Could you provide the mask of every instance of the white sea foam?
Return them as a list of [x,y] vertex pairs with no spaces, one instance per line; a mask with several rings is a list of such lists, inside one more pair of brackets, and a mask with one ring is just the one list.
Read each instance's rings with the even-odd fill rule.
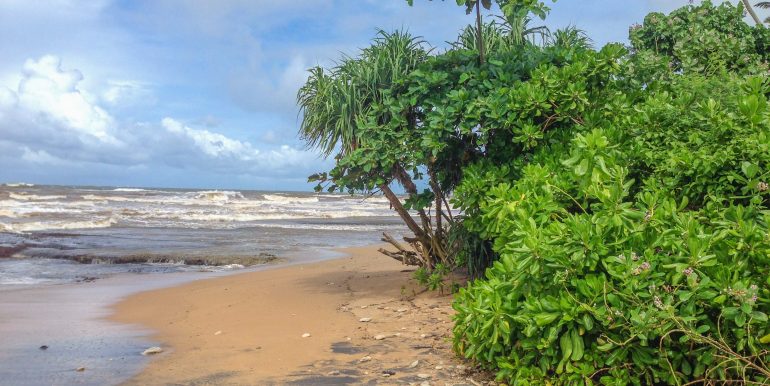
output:
[[66,198],[66,196],[60,195],[39,195],[23,193],[13,193],[9,193],[9,197],[15,200],[32,201],[60,200]]
[[95,220],[67,221],[52,221],[26,222],[10,224],[6,223],[0,223],[0,232],[20,233],[38,231],[86,229],[101,228],[107,228],[117,223],[117,219],[111,217],[107,219]]
[[241,192],[231,191],[223,191],[216,190],[212,191],[205,191],[195,192],[195,199],[201,200],[214,201],[214,202],[229,201],[232,199],[243,199],[244,197]]
[[113,191],[118,192],[147,192],[151,190],[149,190],[138,188],[115,188],[117,189],[113,189]]
[[318,230],[356,231],[372,231],[395,230],[403,229],[403,226],[396,224],[381,225],[367,224],[354,225],[350,224],[291,224],[269,223],[267,224],[255,224],[256,227],[263,227],[287,229]]
[[37,278],[26,276],[16,277],[18,276],[12,276],[10,277],[0,277],[0,285],[23,285],[25,286],[45,283],[54,281],[51,279],[41,278]]
[[0,217],[7,217],[14,218],[18,217],[16,213],[12,211],[3,209],[0,209]]
[[268,201],[282,203],[310,203],[319,202],[319,198],[314,196],[308,197],[289,196],[274,194],[266,194],[262,196]]
[[17,183],[7,183],[3,184],[4,186],[11,187],[34,187],[35,185],[33,184],[21,182]]

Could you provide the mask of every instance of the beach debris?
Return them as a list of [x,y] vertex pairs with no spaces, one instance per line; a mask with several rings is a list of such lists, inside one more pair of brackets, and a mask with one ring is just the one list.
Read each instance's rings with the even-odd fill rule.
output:
[[368,317],[365,317],[358,320],[361,322],[370,322],[372,319]]
[[78,372],[84,372],[86,368],[84,367],[79,367],[75,370]]
[[367,305],[363,305],[359,307],[362,309],[365,309],[369,306]]
[[46,345],[43,345],[38,348],[41,350],[46,350],[50,347]]
[[311,337],[311,334],[309,333],[305,333],[300,337],[305,338]]
[[359,363],[363,363],[368,362],[372,360],[371,356],[364,356],[358,360]]
[[407,309],[405,308],[400,308],[396,310],[397,312],[402,313],[407,311]]
[[443,368],[443,366],[441,365],[437,365],[436,367],[435,365],[435,370],[442,370]]
[[389,377],[396,374],[396,372],[391,370],[383,370],[382,372],[382,376],[385,377]]
[[379,335],[374,336],[374,339],[377,340],[384,340],[384,339],[388,338],[388,335],[381,334],[377,334]]
[[431,376],[430,374],[422,373],[418,373],[417,376],[418,378],[423,379],[427,379],[431,378]]
[[333,370],[329,372],[326,374],[329,376],[335,376],[340,375],[340,371],[336,370]]
[[219,330],[215,332],[214,333],[215,336],[220,335],[223,333],[221,332],[223,331]]
[[408,367],[410,369],[416,368],[419,364],[419,360],[416,360],[412,362]]
[[163,350],[161,347],[155,346],[147,349],[142,352],[142,355],[146,356],[151,355],[158,354],[163,352]]

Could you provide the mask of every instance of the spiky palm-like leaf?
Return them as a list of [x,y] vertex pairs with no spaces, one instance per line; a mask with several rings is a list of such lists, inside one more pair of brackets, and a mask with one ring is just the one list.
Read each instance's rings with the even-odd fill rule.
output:
[[[509,20],[499,16],[497,21],[493,21],[482,24],[481,31],[481,42],[486,52],[491,53],[499,52],[516,48],[526,44],[533,44],[544,43],[548,40],[549,32],[546,26],[532,27],[527,27],[530,20],[528,17],[519,19]],[[478,50],[478,27],[471,25],[467,25],[460,33],[456,42],[451,43],[454,48],[461,49]]]
[[302,118],[299,132],[308,147],[318,149],[325,157],[337,150],[344,153],[356,147],[358,143],[357,132],[357,119],[365,114],[372,105],[381,102],[383,90],[413,70],[427,58],[429,51],[422,40],[404,31],[397,31],[390,33],[380,30],[370,46],[362,50],[357,58],[344,56],[334,67],[327,69],[316,67],[309,70],[310,74],[306,83],[298,92],[297,100]]
[[551,45],[566,48],[576,48],[589,49],[593,47],[593,42],[584,31],[573,26],[571,26],[558,30],[551,35]]

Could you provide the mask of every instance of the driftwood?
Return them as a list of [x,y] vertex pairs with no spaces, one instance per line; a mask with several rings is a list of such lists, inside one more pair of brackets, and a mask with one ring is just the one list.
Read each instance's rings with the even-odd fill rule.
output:
[[[400,243],[387,233],[383,233],[382,241],[389,243],[398,250],[395,252],[380,248],[378,251],[383,254],[401,262],[406,265],[421,266],[425,264],[416,251],[407,249]],[[415,244],[405,238],[406,241],[410,243],[414,248]]]

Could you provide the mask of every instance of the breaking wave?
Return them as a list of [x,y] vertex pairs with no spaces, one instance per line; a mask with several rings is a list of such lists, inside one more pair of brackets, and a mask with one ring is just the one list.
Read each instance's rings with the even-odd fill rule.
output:
[[38,231],[65,230],[83,229],[106,228],[111,226],[117,223],[117,219],[111,217],[111,218],[100,220],[68,221],[56,221],[34,222],[25,222],[10,224],[0,223],[0,232],[20,233]]
[[312,203],[319,202],[318,197],[308,197],[288,196],[273,194],[275,195],[268,194],[263,195],[265,200],[273,202],[286,203]]
[[40,195],[20,193],[14,193],[12,192],[8,194],[10,198],[16,200],[31,201],[58,200],[66,198],[66,196],[60,195]]
[[242,193],[234,191],[221,191],[215,190],[213,191],[205,191],[195,192],[195,199],[202,200],[212,201],[217,202],[227,202],[233,199],[244,199]]
[[33,184],[21,182],[17,183],[7,183],[3,184],[4,186],[9,187],[34,187],[35,185]]

